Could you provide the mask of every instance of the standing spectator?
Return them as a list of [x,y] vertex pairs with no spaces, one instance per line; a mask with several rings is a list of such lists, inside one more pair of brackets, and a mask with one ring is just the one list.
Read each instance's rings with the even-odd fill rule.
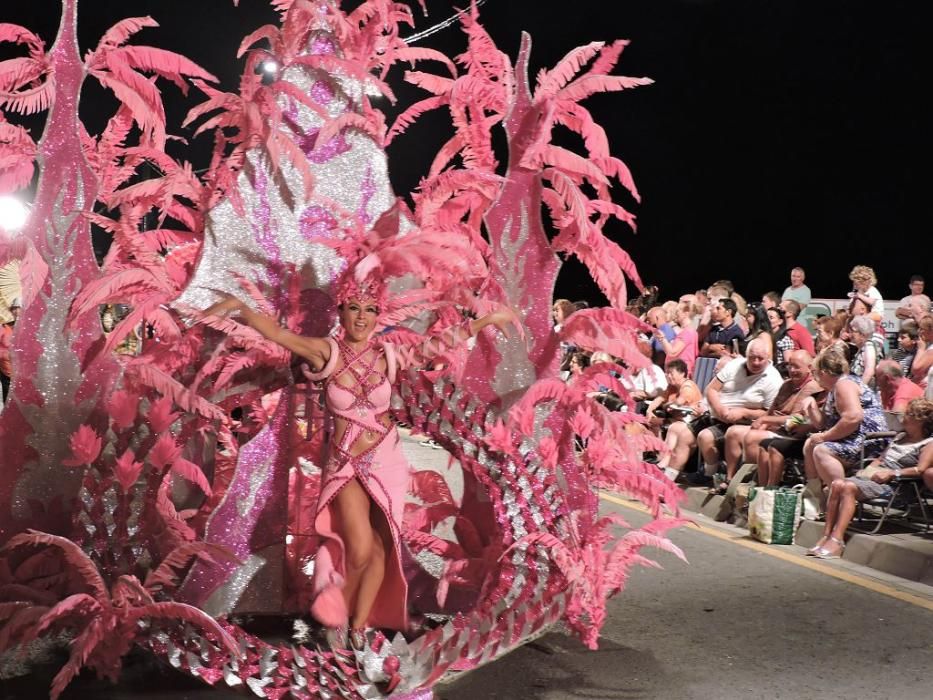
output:
[[674,320],[681,329],[673,341],[669,341],[661,330],[655,330],[654,337],[661,345],[664,350],[667,363],[677,358],[685,363],[687,376],[692,374],[698,352],[698,336],[693,324],[693,319],[696,311],[695,306],[689,303],[681,303]]
[[775,291],[768,291],[762,297],[762,304],[766,310],[779,306],[782,300],[780,295]]
[[910,295],[901,299],[895,312],[897,318],[903,320],[917,320],[930,311],[931,307],[931,300],[924,292],[925,283],[923,277],[919,275],[913,275],[910,279],[909,283]]
[[19,316],[21,309],[21,305],[18,299],[14,299],[9,307],[12,318],[11,322],[0,325],[0,404],[5,403],[8,396],[13,373],[12,358],[12,339],[14,326]]
[[910,375],[912,364],[918,349],[919,335],[919,326],[914,320],[905,320],[901,324],[898,334],[898,346],[891,354],[891,358],[900,364],[906,377]]
[[876,346],[872,339],[874,324],[869,317],[863,315],[852,318],[849,324],[849,335],[850,339],[857,349],[851,364],[852,374],[856,375],[867,385],[873,385],[878,355]]
[[869,314],[873,320],[880,322],[883,318],[884,312],[884,304],[882,296],[876,287],[877,279],[872,268],[862,265],[856,265],[850,273],[849,278],[853,284],[853,290],[847,294],[849,298],[861,300],[869,309]]
[[[671,325],[663,308],[659,306],[655,306],[648,310],[646,317],[646,323],[657,331],[661,332],[668,342],[673,341],[676,336],[676,332]],[[666,352],[661,342],[656,337],[651,339],[651,343],[650,356],[654,364],[662,368],[665,364]]]
[[794,341],[788,336],[785,321],[785,315],[783,310],[780,306],[768,309],[767,313],[770,321],[773,345],[775,349],[774,356],[774,364],[781,376],[786,376],[786,361],[789,354],[794,348]]
[[782,302],[781,307],[785,313],[785,325],[787,335],[792,339],[795,349],[801,349],[806,350],[812,357],[814,354],[814,346],[813,339],[806,327],[797,321],[803,307],[797,302],[791,299],[787,299]]
[[799,267],[795,267],[791,270],[790,277],[791,284],[784,291],[782,297],[782,301],[791,300],[799,304],[802,312],[810,302],[812,297],[810,288],[804,284],[805,276],[805,272],[803,268]]
[[876,385],[881,395],[882,406],[885,411],[901,414],[906,410],[907,404],[914,399],[923,397],[923,389],[919,386],[905,377],[901,366],[894,360],[886,359],[879,362],[875,374]]
[[710,317],[712,324],[700,349],[700,355],[708,357],[721,357],[735,354],[744,338],[744,333],[735,321],[737,306],[731,298],[723,298],[710,306]]

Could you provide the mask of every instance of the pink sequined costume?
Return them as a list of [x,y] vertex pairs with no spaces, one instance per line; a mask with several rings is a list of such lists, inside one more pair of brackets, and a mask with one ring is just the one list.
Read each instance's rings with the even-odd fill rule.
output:
[[392,388],[398,369],[398,359],[392,344],[372,342],[358,354],[340,339],[327,338],[332,350],[327,365],[312,378],[325,381],[326,427],[330,440],[314,522],[314,530],[323,541],[316,555],[313,582],[314,601],[310,612],[323,624],[331,626],[346,624],[348,614],[342,591],[345,573],[345,551],[337,509],[330,507],[338,494],[353,478],[358,481],[385,517],[394,546],[386,554],[385,575],[366,626],[403,630],[408,626],[407,594],[408,586],[402,568],[400,528],[411,470],[401,450],[398,433],[388,414]]

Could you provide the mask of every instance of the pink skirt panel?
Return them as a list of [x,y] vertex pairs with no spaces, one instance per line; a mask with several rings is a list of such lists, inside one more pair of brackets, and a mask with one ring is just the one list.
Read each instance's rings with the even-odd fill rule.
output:
[[[366,626],[406,631],[408,624],[408,612],[407,608],[408,586],[402,570],[401,541],[400,531],[410,476],[410,468],[401,450],[397,432],[393,428],[383,441],[372,451],[341,462],[338,455],[332,453],[322,477],[323,481],[314,524],[315,533],[322,538],[321,551],[316,555],[313,579],[313,589],[316,595],[311,612],[323,624],[331,626],[346,623],[347,610],[341,607],[333,592],[342,589],[345,573],[345,548],[340,534],[342,530],[337,511],[332,505],[334,499],[343,487],[353,478],[357,479],[386,518],[393,541],[392,551],[387,552],[385,576]],[[338,623],[333,620],[342,616],[343,620]]]

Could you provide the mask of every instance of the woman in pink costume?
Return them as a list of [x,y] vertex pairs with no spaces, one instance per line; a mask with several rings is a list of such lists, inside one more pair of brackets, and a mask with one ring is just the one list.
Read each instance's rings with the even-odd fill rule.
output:
[[511,311],[502,309],[431,338],[419,347],[397,352],[393,345],[372,339],[380,309],[379,295],[351,284],[338,296],[341,333],[336,337],[317,338],[300,336],[280,327],[274,318],[255,312],[232,296],[206,311],[213,315],[234,313],[262,335],[308,361],[312,370],[306,373],[310,379],[324,381],[328,420],[329,448],[313,527],[323,542],[315,558],[312,615],[326,626],[343,632],[349,623],[349,642],[357,651],[366,647],[366,628],[384,628],[404,631],[408,628],[407,587],[401,564],[401,524],[410,471],[400,447],[399,436],[388,414],[392,388],[397,373],[427,360],[491,324],[504,331],[515,318]]

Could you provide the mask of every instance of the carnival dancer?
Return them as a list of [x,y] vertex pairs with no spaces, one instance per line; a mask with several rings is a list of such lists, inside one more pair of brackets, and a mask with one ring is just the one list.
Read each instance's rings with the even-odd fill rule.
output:
[[336,633],[333,643],[342,644],[345,633],[352,648],[362,650],[367,643],[367,629],[381,628],[405,631],[408,626],[407,583],[402,569],[400,525],[411,471],[400,448],[399,436],[388,414],[393,383],[403,369],[427,361],[492,324],[504,333],[516,317],[510,309],[502,309],[429,338],[415,347],[400,347],[374,339],[383,293],[352,284],[344,285],[337,295],[340,329],[336,337],[304,337],[282,328],[274,318],[254,311],[234,296],[227,297],[204,313],[214,315],[234,315],[272,341],[309,362],[308,378],[325,383],[325,399],[328,415],[328,454],[322,470],[322,486],[314,520],[314,531],[323,541],[314,559],[312,616]]

